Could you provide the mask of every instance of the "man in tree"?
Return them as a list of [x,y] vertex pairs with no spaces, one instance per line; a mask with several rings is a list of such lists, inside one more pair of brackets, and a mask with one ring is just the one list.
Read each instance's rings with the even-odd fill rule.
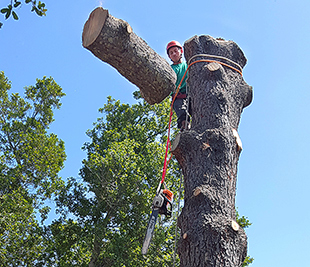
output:
[[[187,74],[185,74],[187,69],[187,65],[185,61],[184,63],[182,60],[183,49],[181,45],[178,41],[172,41],[168,43],[166,50],[169,57],[173,63],[171,66],[175,72],[177,76],[176,86],[179,90],[176,96],[173,93],[172,97],[175,98],[173,105],[174,110],[178,118],[177,120],[178,128],[182,131],[189,128],[189,123],[186,123],[186,119],[187,117],[189,122],[190,106],[188,102],[187,95],[186,84]],[[184,74],[185,76],[183,79]]]

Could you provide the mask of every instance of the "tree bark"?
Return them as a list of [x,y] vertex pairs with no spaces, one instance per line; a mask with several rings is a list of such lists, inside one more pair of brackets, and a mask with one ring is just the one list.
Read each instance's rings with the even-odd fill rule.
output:
[[142,96],[149,104],[159,103],[168,96],[171,92],[175,90],[176,74],[170,66],[168,62],[154,51],[146,42],[135,34],[128,23],[120,19],[115,18],[109,14],[108,10],[98,7],[90,15],[84,26],[82,37],[82,42],[84,47],[92,52],[98,58],[116,68],[118,72],[139,88]]
[[[246,63],[246,59],[240,48],[232,41],[217,40],[209,36],[195,36],[184,43],[185,58],[189,64],[198,60],[214,60],[222,63],[196,62],[189,68],[187,84],[192,106],[192,117],[191,130],[182,132],[177,139],[177,143],[173,145],[173,152],[181,166],[184,176],[184,207],[177,223],[181,229],[181,238],[179,242],[178,251],[182,267],[228,266],[233,267],[241,266],[247,254],[247,238],[245,232],[236,222],[235,205],[235,197],[238,161],[242,146],[237,130],[243,108],[249,105],[252,100],[252,87],[248,86],[238,71],[242,69]],[[230,65],[233,69],[220,63]]]

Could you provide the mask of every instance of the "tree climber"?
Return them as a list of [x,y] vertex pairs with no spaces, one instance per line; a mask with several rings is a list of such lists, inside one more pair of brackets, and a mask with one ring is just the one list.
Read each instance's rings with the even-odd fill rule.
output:
[[[177,121],[178,127],[181,131],[189,129],[189,125],[191,110],[190,106],[189,99],[187,99],[187,94],[186,85],[187,73],[183,80],[178,93],[173,104],[173,108],[178,118]],[[167,44],[166,52],[167,50],[168,57],[172,60],[173,64],[171,66],[175,72],[177,76],[176,87],[178,87],[187,69],[187,63],[182,61],[183,48],[178,41],[172,41]],[[186,124],[186,118],[188,118],[188,122]],[[171,97],[174,98],[174,92]],[[187,104],[189,106],[187,109]]]

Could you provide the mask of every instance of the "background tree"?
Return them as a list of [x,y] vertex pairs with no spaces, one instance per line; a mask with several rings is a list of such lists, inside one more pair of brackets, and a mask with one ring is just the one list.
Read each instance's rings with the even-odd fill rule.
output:
[[[141,247],[143,242],[152,201],[161,176],[163,162],[165,137],[167,129],[170,104],[168,100],[158,105],[151,106],[143,101],[133,105],[122,104],[109,97],[108,101],[100,111],[105,115],[96,122],[93,129],[87,132],[91,141],[84,146],[88,156],[81,171],[82,182],[73,178],[68,181],[67,188],[59,197],[57,202],[61,212],[65,217],[67,212],[72,213],[77,219],[78,224],[83,227],[83,242],[87,243],[91,256],[89,266],[171,266],[173,252],[175,224],[165,218],[157,227],[152,246],[149,251],[148,257],[141,255]],[[172,162],[166,179],[168,188],[176,193],[180,176],[176,162]]]
[[[246,216],[240,216],[238,211],[236,209],[236,220],[239,225],[244,229],[248,228],[252,223],[249,220]],[[244,267],[249,266],[252,262],[253,264],[254,259],[248,255],[247,255],[242,265],[242,267]]]
[[[48,134],[47,130],[53,121],[53,109],[61,107],[60,99],[64,94],[60,86],[51,78],[37,79],[36,85],[25,88],[25,97],[23,98],[18,94],[9,94],[11,84],[2,71],[0,73],[0,249],[1,265],[6,266],[22,266],[39,262],[40,256],[44,250],[42,222],[46,219],[50,208],[44,205],[44,201],[53,197],[61,188],[65,184],[57,174],[63,167],[63,163],[66,157],[64,150],[64,143],[53,133]],[[36,220],[37,214],[41,214],[41,223]]]
[[[12,16],[14,20],[18,20],[19,18],[16,12],[17,9],[21,7],[22,3],[21,1],[17,0],[11,0],[7,6],[2,8],[0,11],[4,16],[6,20]],[[45,7],[45,3],[41,2],[42,1],[30,0],[24,0],[25,5],[26,4],[30,4],[31,6],[31,12],[35,12],[38,16],[45,16],[47,11],[47,10]],[[1,28],[3,24],[1,21],[0,24],[0,28]]]

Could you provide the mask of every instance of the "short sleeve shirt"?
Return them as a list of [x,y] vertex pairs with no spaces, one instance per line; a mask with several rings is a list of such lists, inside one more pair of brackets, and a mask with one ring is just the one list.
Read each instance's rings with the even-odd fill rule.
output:
[[[171,66],[172,68],[175,72],[177,76],[176,87],[176,89],[179,85],[187,69],[187,65],[186,62],[182,62],[179,64],[172,64]],[[186,93],[186,86],[187,72],[186,75],[183,80],[181,85],[180,88],[179,92],[182,93]]]

